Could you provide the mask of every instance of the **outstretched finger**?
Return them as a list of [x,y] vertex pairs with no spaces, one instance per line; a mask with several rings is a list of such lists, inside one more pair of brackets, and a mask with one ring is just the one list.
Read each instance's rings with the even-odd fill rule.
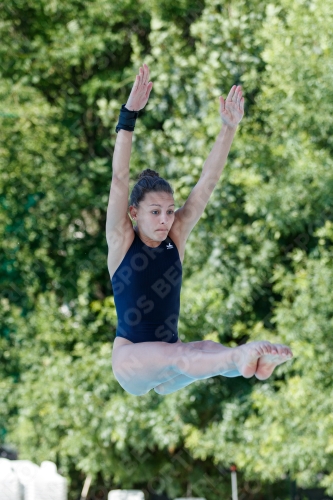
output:
[[148,83],[149,77],[149,69],[147,65],[145,63],[144,65],[143,68],[144,66],[145,78],[144,82],[147,86]]
[[240,108],[243,112],[244,110],[244,98],[243,96],[240,102]]
[[229,92],[229,93],[226,100],[229,101],[231,101],[235,93],[237,87],[235,86],[237,85],[233,85]]
[[140,84],[140,79],[139,75],[136,75],[136,78],[134,84],[134,89],[137,90]]
[[140,72],[141,82],[140,82],[143,87],[146,83],[146,73],[144,65],[141,67],[140,68]]
[[236,98],[237,104],[241,104],[240,103],[242,96],[242,91],[240,87],[237,90],[237,94]]
[[139,88],[141,81],[141,77],[140,68],[139,71],[138,75],[136,75],[136,80],[137,88]]
[[153,86],[153,82],[149,82],[147,88],[146,94],[145,96],[148,100],[150,92]]
[[145,73],[143,67],[140,67],[140,84],[143,85],[145,81]]

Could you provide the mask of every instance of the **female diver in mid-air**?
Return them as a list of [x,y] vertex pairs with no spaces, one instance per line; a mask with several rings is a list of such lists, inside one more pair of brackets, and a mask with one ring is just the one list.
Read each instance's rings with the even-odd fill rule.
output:
[[[129,181],[129,167],[134,126],[138,113],[147,103],[153,84],[149,79],[149,68],[145,63],[140,69],[126,104],[122,106],[116,131],[118,133],[114,150],[112,178],[106,224],[106,237],[108,244],[108,268],[111,278],[118,321],[112,356],[112,368],[117,381],[131,395],[143,395],[153,389],[159,394],[164,395],[174,392],[196,381],[219,375],[230,377],[242,376],[248,378],[254,375],[261,380],[268,379],[276,366],[292,358],[290,347],[265,341],[257,341],[230,348],[209,340],[185,343],[179,340],[177,328],[180,304],[180,293],[185,245],[191,231],[201,216],[224,167],[236,129],[244,114],[244,100],[240,86],[233,86],[225,100],[220,96],[220,112],[222,127],[216,142],[205,163],[199,180],[183,206],[175,211],[173,191],[169,183],[152,170],[148,169],[142,172],[132,191],[128,209]],[[131,219],[136,223],[133,228]]]

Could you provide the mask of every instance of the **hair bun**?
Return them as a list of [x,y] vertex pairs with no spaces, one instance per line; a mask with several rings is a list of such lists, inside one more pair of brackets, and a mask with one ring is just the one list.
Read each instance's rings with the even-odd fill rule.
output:
[[158,173],[153,170],[149,169],[145,169],[139,174],[138,179],[141,179],[145,177],[160,177]]

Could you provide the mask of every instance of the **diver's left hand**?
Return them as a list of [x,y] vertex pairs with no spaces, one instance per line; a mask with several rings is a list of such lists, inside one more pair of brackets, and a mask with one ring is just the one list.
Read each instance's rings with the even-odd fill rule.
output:
[[231,128],[236,128],[239,123],[243,117],[244,113],[244,98],[242,95],[242,91],[241,86],[234,85],[231,89],[226,100],[220,95],[220,115],[223,123]]

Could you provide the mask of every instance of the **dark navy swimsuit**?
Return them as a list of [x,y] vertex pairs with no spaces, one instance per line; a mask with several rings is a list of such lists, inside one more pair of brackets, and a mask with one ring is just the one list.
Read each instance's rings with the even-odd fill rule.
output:
[[177,247],[169,236],[156,248],[152,248],[144,244],[135,231],[135,236],[133,242],[111,280],[118,321],[116,336],[125,338],[132,342],[162,341],[172,343],[178,341],[178,322],[180,307],[180,295],[182,280],[182,266]]

